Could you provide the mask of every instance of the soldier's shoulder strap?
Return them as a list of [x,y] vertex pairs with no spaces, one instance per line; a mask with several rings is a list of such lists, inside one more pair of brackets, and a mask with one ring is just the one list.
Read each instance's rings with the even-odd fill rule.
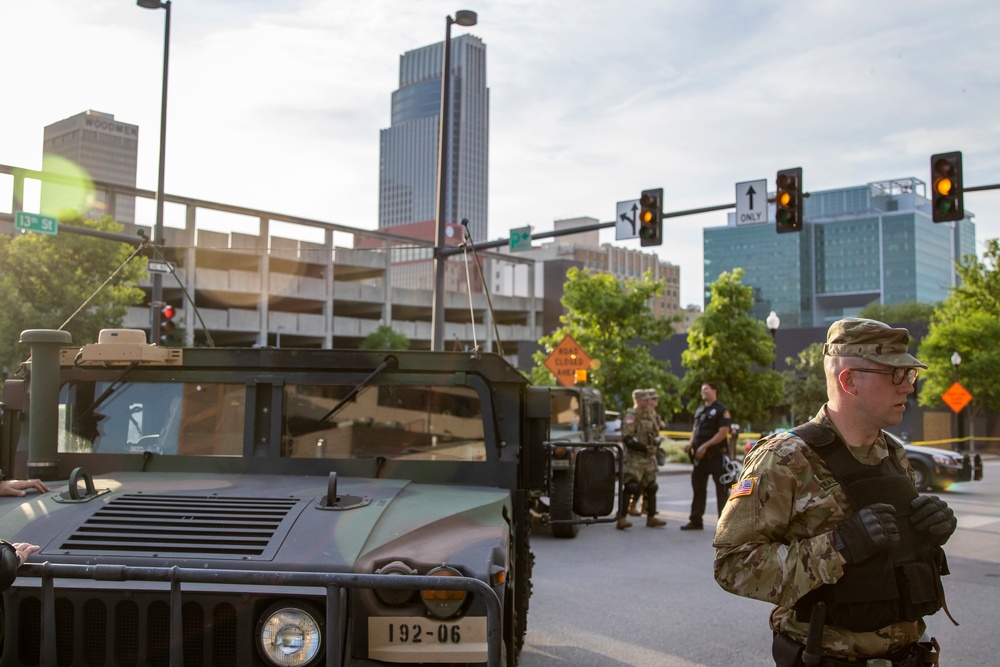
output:
[[812,448],[824,447],[833,443],[837,440],[837,436],[834,430],[817,422],[810,422],[797,426],[791,432],[800,438]]

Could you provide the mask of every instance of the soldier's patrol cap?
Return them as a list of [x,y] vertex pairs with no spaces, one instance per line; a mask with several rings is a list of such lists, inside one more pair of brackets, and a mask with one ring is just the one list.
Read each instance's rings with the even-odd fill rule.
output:
[[833,323],[828,330],[827,341],[823,349],[824,355],[837,356],[860,357],[886,366],[909,368],[913,367],[925,369],[929,367],[915,358],[908,352],[909,334],[905,328],[894,328],[875,320],[859,318],[844,318]]
[[642,400],[646,398],[646,390],[642,389],[633,389],[632,396],[633,400]]
[[658,391],[654,388],[646,389],[646,397],[649,399],[658,399],[659,397]]

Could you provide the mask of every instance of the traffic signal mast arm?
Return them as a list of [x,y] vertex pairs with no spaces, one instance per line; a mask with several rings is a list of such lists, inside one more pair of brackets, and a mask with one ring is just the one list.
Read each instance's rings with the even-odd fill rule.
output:
[[[617,222],[611,221],[576,227],[532,234],[532,239],[539,239],[552,238],[610,228],[614,228]],[[736,208],[736,204],[732,203],[672,212],[666,212],[662,214],[662,218],[671,218]],[[509,238],[474,244],[478,250],[486,250],[509,246],[510,242]],[[442,255],[446,256],[462,254],[465,249],[461,246],[447,246],[441,250]]]

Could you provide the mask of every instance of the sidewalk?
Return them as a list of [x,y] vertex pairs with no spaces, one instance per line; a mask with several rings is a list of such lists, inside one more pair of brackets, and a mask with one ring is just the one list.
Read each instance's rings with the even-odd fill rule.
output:
[[682,463],[668,462],[661,466],[658,466],[657,476],[670,475],[679,475],[681,474],[690,475],[693,465],[689,463]]

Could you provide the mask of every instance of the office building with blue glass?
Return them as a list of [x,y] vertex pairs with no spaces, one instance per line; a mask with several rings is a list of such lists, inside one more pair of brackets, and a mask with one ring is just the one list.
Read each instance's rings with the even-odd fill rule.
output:
[[[380,133],[379,229],[401,233],[409,232],[393,228],[417,226],[433,237],[434,227],[418,224],[436,220],[437,206],[438,140],[440,119],[443,49],[443,41],[404,53],[400,58],[399,88],[392,93],[391,126]],[[473,240],[479,241],[487,239],[489,93],[486,83],[486,46],[479,38],[471,35],[462,35],[451,39],[449,162],[446,177],[445,223],[456,224],[467,218]]]
[[704,229],[704,276],[706,305],[710,298],[709,287],[723,271],[744,268],[743,284],[753,286],[755,297],[754,316],[764,320],[772,309],[781,317],[781,327],[825,327],[839,318],[856,315],[863,307],[873,302],[889,305],[911,302],[935,303],[944,299],[956,280],[954,261],[976,251],[973,215],[968,209],[964,220],[954,223],[932,223],[925,183],[915,178],[908,178],[811,193],[804,203],[804,228],[798,233],[776,234],[772,205],[768,224],[736,225],[734,214],[730,214],[728,226]]

